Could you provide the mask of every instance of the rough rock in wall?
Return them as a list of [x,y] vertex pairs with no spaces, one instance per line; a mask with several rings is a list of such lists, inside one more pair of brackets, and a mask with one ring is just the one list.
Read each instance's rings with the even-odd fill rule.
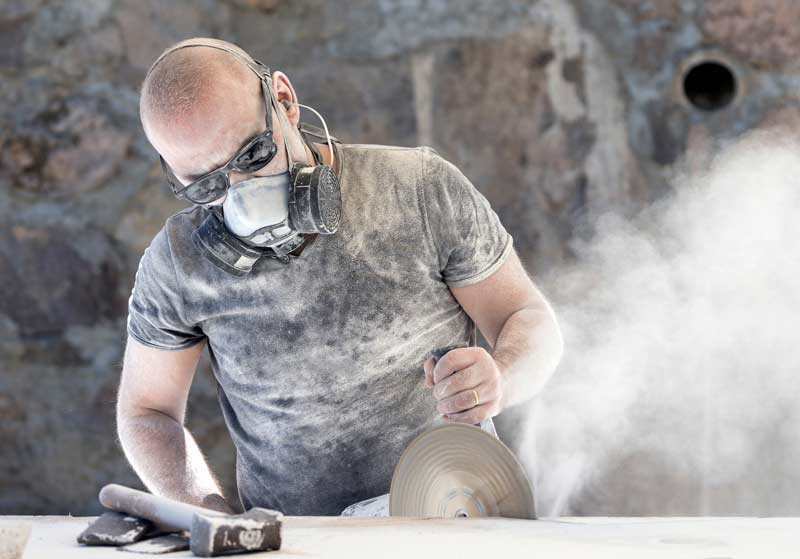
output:
[[[150,62],[168,45],[191,36],[212,36],[236,42],[256,57],[289,75],[302,101],[321,110],[333,132],[344,141],[404,145],[430,144],[459,166],[487,196],[512,234],[523,261],[536,277],[572,257],[571,240],[592,231],[587,216],[608,208],[634,209],[664,194],[670,166],[690,154],[698,166],[712,138],[724,139],[761,124],[799,118],[787,73],[797,65],[792,25],[773,26],[795,10],[792,2],[775,0],[773,10],[758,10],[755,2],[540,0],[403,0],[332,2],[317,0],[84,0],[12,0],[0,3],[0,331],[0,513],[81,514],[97,512],[96,491],[105,482],[137,483],[114,438],[114,400],[125,339],[126,302],[140,255],[167,216],[183,207],[168,194],[155,156],[138,123],[138,87]],[[235,494],[233,477],[234,453],[220,416],[208,362],[203,360],[191,395],[188,423],[231,496]],[[687,101],[683,85],[685,71],[708,56],[727,63],[739,86],[733,102],[719,111],[700,110]],[[611,502],[584,509],[625,515],[623,505]],[[498,421],[514,443],[513,409]]]

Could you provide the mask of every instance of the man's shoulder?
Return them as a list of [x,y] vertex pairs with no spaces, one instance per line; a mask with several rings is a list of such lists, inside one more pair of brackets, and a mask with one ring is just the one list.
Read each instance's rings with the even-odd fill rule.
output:
[[427,146],[404,146],[362,143],[345,143],[340,146],[347,151],[354,150],[376,152],[397,152],[410,151],[428,150],[433,149]]
[[377,182],[382,184],[391,183],[397,186],[406,185],[413,188],[424,177],[428,174],[431,159],[440,157],[433,148],[426,146],[409,147],[375,144],[344,144],[343,149],[344,170],[342,175],[344,181],[364,182],[370,189]]
[[180,254],[185,252],[191,243],[191,236],[207,213],[202,207],[197,206],[183,209],[169,216],[162,227],[154,237],[146,251],[151,253],[150,258],[159,261],[172,260],[175,254]]
[[434,149],[427,146],[418,146],[412,147],[376,144],[342,144],[341,147],[344,153],[345,159],[353,160],[356,162],[391,163],[395,162],[402,163],[406,163],[410,161],[419,161],[425,157],[436,153]]
[[190,234],[200,223],[204,219],[209,212],[200,206],[193,206],[184,209],[173,214],[167,218],[164,227],[166,233],[170,236],[175,233],[184,234],[187,230]]

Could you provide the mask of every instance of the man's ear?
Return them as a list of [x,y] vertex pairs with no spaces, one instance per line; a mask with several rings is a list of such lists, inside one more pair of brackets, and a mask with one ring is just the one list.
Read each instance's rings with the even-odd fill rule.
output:
[[272,72],[273,94],[278,103],[285,109],[287,118],[293,127],[297,127],[300,119],[300,111],[297,105],[297,97],[288,76],[282,72],[278,71]]

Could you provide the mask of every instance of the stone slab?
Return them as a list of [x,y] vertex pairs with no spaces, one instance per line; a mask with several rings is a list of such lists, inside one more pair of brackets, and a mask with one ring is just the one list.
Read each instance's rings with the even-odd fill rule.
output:
[[[623,559],[647,557],[692,558],[769,558],[796,557],[800,544],[800,518],[646,518],[566,517],[531,521],[500,518],[463,518],[457,519],[397,518],[295,517],[284,517],[282,550],[246,556],[293,557],[363,558],[456,557],[460,559],[495,557],[582,557]],[[23,523],[32,525],[31,536],[24,557],[28,559],[64,559],[121,558],[116,549],[78,546],[74,538],[95,518],[85,517],[18,517],[0,517],[0,526]],[[176,558],[193,556],[188,550],[169,555]]]

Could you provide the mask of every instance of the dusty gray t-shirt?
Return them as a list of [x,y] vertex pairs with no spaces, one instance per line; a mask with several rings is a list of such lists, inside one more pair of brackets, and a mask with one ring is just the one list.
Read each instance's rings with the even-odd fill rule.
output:
[[430,427],[437,414],[432,391],[424,387],[423,360],[431,349],[469,339],[474,324],[447,288],[477,283],[494,273],[512,250],[512,240],[487,201],[460,172],[430,149],[345,144],[340,146],[343,215],[336,235],[320,236],[288,265],[267,257],[259,261],[250,275],[241,279],[227,274],[204,259],[191,242],[191,234],[207,213],[198,206],[171,216],[143,255],[129,304],[128,333],[144,345],[170,350],[185,348],[207,338],[222,410],[237,450],[237,479],[242,505],[270,507],[291,515],[337,515],[350,504],[388,492],[393,470],[404,448],[418,434]]

